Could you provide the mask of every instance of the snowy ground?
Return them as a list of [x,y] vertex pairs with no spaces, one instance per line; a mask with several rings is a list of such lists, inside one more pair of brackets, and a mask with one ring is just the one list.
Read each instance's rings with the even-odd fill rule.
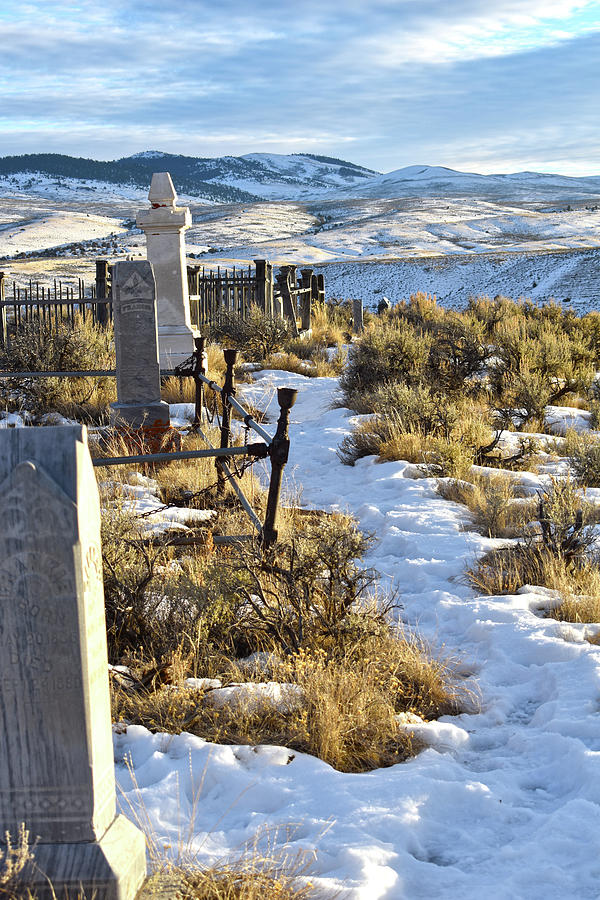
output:
[[[590,200],[573,204],[514,203],[465,197],[292,201],[215,205],[198,204],[181,197],[182,204],[191,203],[194,222],[185,239],[190,259],[206,267],[247,265],[257,258],[269,258],[274,264],[291,263],[311,265],[325,274],[327,295],[335,297],[362,297],[366,304],[374,303],[383,295],[395,301],[420,289],[435,294],[447,305],[463,305],[471,294],[526,296],[542,301],[552,297],[572,303],[579,313],[598,306],[600,299],[600,205]],[[128,256],[145,256],[145,237],[131,227],[137,210],[146,206],[144,197],[103,195],[97,189],[70,202],[55,196],[45,200],[22,189],[11,193],[6,186],[0,200],[0,255],[7,278],[43,278],[56,262],[46,257],[53,250],[66,266],[71,259],[89,279],[94,258],[107,257],[111,261]],[[13,258],[18,254],[47,254],[36,262]]]
[[[459,655],[462,675],[479,695],[480,711],[442,720],[426,728],[429,748],[407,763],[361,775],[340,774],[318,759],[276,747],[214,746],[192,736],[152,735],[137,725],[114,735],[122,808],[141,810],[159,845],[195,854],[199,861],[212,861],[237,852],[263,827],[272,843],[316,853],[311,880],[355,900],[414,900],[418,898],[558,900],[599,897],[600,805],[600,649],[584,640],[596,627],[566,625],[540,615],[550,600],[545,590],[532,588],[515,596],[478,597],[460,579],[466,562],[496,543],[470,531],[466,510],[437,496],[432,480],[407,477],[415,469],[402,462],[378,463],[372,458],[360,460],[354,468],[341,466],[335,448],[351,428],[352,416],[348,410],[330,408],[337,381],[276,372],[259,374],[256,384],[244,388],[244,396],[257,405],[273,397],[273,386],[294,386],[300,391],[293,415],[288,490],[309,507],[349,510],[379,539],[366,563],[377,566],[386,584],[400,589],[404,620],[450,654]],[[552,410],[554,427],[559,428],[565,412]],[[123,760],[131,758],[137,789]]]
[[532,253],[487,253],[470,256],[455,255],[426,259],[411,259],[381,262],[346,262],[315,266],[315,272],[323,273],[328,296],[345,299],[360,297],[366,306],[375,307],[385,295],[393,304],[419,291],[435,295],[443,307],[463,308],[472,296],[494,296],[501,294],[515,299],[522,297],[541,302],[553,299],[567,305],[580,315],[600,308],[600,249],[593,250]]

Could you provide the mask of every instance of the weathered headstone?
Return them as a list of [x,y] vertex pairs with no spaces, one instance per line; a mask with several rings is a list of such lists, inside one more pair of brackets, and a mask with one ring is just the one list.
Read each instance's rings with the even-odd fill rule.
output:
[[84,426],[7,429],[0,433],[0,842],[8,830],[14,837],[23,821],[36,843],[34,871],[30,866],[22,878],[42,898],[84,895],[97,900],[127,900],[134,897],[145,875],[145,844],[143,835],[125,816],[117,816],[110,711],[100,537],[99,499]]
[[380,315],[387,311],[388,311],[393,307],[390,301],[387,297],[383,297],[379,302],[377,308],[377,313]]
[[162,432],[170,426],[169,407],[160,397],[160,373],[158,347],[155,290],[155,283],[151,264],[146,261],[131,262],[124,261],[116,263],[113,269],[113,315],[115,340],[118,402],[113,404],[111,416],[113,424],[127,426],[131,428]]
[[364,329],[363,314],[363,300],[359,298],[357,299],[353,299],[353,329],[354,333],[359,334],[363,333]]
[[161,368],[173,368],[191,355],[194,349],[194,337],[198,336],[191,326],[184,232],[193,224],[189,208],[176,206],[177,196],[169,173],[154,173],[148,197],[151,205],[150,210],[142,210],[137,214],[136,223],[146,234],[148,261],[153,265],[156,283],[160,361]]

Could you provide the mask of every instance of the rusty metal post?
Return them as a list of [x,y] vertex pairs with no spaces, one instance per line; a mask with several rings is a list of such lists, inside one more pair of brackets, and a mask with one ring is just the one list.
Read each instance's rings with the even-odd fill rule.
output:
[[297,390],[288,388],[278,388],[278,400],[280,411],[276,432],[269,450],[269,454],[271,461],[271,475],[268,494],[265,520],[262,533],[263,546],[267,548],[273,545],[277,540],[278,535],[277,526],[277,521],[283,470],[288,460],[290,443],[288,431],[290,412],[297,398]]
[[195,384],[195,412],[193,424],[194,428],[200,427],[202,423],[202,412],[204,399],[203,382],[197,375],[207,376],[206,338],[201,336],[194,339],[195,348],[194,359],[194,367],[193,376]]
[[[220,444],[221,449],[229,447],[231,434],[230,422],[231,420],[231,407],[229,402],[229,398],[236,393],[234,378],[234,368],[237,357],[237,350],[233,349],[224,349],[224,355],[226,366],[226,372],[224,384],[221,391],[222,401],[221,439]],[[215,464],[217,469],[218,481],[217,492],[219,496],[223,496],[225,489],[225,483],[226,479],[220,465],[220,458],[216,457]]]

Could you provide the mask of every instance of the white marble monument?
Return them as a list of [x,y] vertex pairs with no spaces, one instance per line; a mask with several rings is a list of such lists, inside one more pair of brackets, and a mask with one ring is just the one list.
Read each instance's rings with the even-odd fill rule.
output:
[[101,900],[131,900],[145,876],[145,843],[143,834],[123,815],[117,816],[108,678],[98,493],[84,426],[5,429],[0,436],[0,843],[7,831],[16,836],[20,823],[25,823],[34,844],[35,863],[22,875],[23,897],[26,884],[40,900],[79,896]]
[[151,209],[138,212],[136,225],[145,232],[147,245],[147,258],[153,267],[156,282],[160,363],[161,369],[170,369],[182,362],[194,352],[193,338],[199,336],[191,326],[184,233],[192,224],[190,208],[176,206],[177,196],[169,173],[153,173],[149,196]]

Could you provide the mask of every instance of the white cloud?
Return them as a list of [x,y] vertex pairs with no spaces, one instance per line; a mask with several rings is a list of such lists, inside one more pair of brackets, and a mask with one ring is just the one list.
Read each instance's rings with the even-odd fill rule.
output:
[[598,168],[597,113],[600,0],[486,0],[394,0],[295,0],[257,0],[250,8],[245,0],[179,0],[175,5],[159,0],[55,0],[51,3],[4,1],[0,13],[3,37],[0,71],[2,130],[0,153],[54,150],[111,157],[151,147],[190,154],[238,154],[266,149],[282,152],[311,148],[335,156],[350,144],[355,161],[386,171],[422,161],[477,169],[477,162],[490,167],[531,167],[580,165]]

